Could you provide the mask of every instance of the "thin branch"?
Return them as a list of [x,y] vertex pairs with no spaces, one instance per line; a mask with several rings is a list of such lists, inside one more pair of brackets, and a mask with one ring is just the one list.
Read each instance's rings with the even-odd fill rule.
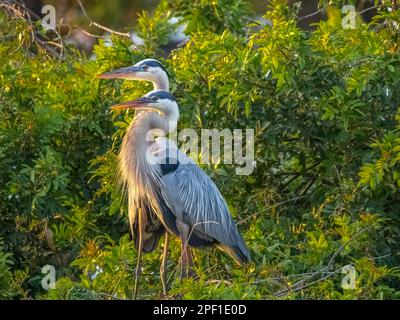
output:
[[[35,31],[35,23],[32,19],[33,16],[36,19],[41,19],[38,16],[25,6],[25,4],[17,0],[10,0],[8,1],[0,2],[0,7],[9,17],[18,19],[22,20],[28,24],[28,29],[31,35],[30,41],[30,45],[35,44],[39,47],[43,49],[49,54],[61,60],[65,59],[64,58],[64,54],[65,48],[61,36],[57,30],[52,30],[57,36],[56,40],[59,40],[59,43],[52,41],[46,36],[39,34],[39,32]],[[14,52],[20,48],[23,45],[21,41],[21,45],[12,52]],[[57,47],[61,50],[58,51],[53,47]]]
[[272,205],[268,206],[262,210],[259,211],[250,215],[243,219],[238,222],[237,225],[241,224],[260,214],[261,213],[266,211],[272,208],[291,202],[296,201],[305,197],[305,195],[301,196],[299,196],[294,198],[283,201]]
[[95,38],[104,38],[104,35],[96,35],[89,32],[82,28],[83,27],[77,26],[75,26],[72,28],[81,30],[81,32],[88,36]]
[[299,16],[298,21],[302,21],[309,18],[314,16],[320,13],[326,9],[329,5],[328,3],[327,5],[326,5],[318,10],[312,13],[305,16],[300,17]]
[[340,246],[332,256],[328,263],[328,264],[325,268],[327,271],[333,265],[334,261],[339,253],[348,245],[353,241],[360,235],[366,231],[366,228],[362,228],[352,237],[346,242]]
[[[282,280],[294,278],[299,278],[299,277],[312,275],[316,272],[305,272],[307,273],[293,274],[292,274],[284,276],[280,276],[272,277],[261,279],[251,282],[240,283],[240,285],[255,285],[266,282],[274,280]],[[321,274],[331,274],[335,272],[333,271],[334,272],[325,271],[326,272],[321,272]]]
[[304,171],[296,173],[292,178],[287,181],[284,185],[279,188],[279,192],[280,191],[284,190],[287,186],[300,176],[303,175],[305,175],[305,173],[318,166],[321,162],[322,161],[317,161],[317,162],[304,170]]
[[[273,295],[277,297],[281,297],[289,294],[293,292],[296,292],[326,279],[327,278],[333,275],[336,271],[333,273],[318,279],[314,280],[316,277],[329,271],[339,253],[348,245],[353,241],[361,234],[366,231],[366,228],[362,228],[351,238],[345,243],[340,246],[334,253],[331,257],[327,265],[321,269],[315,272],[301,280],[297,282],[288,288],[286,288],[275,293]],[[306,283],[311,280],[313,282]]]
[[111,295],[103,292],[95,292],[96,295],[103,296],[109,298],[113,300],[125,300],[127,299],[120,298],[115,295]]
[[308,183],[304,190],[302,191],[301,196],[304,196],[312,186],[316,180],[316,177],[313,177]]
[[[82,11],[82,12],[89,23],[89,26],[93,26],[92,25],[104,31],[108,32],[112,34],[118,35],[124,37],[130,38],[130,34],[113,30],[94,21],[90,19],[83,5],[80,0],[77,0],[78,3]],[[88,35],[91,35],[89,32]]]
[[323,281],[332,276],[338,272],[342,270],[340,269],[334,271],[330,273],[329,273],[325,276],[316,280],[306,284],[299,288],[297,288],[291,291],[292,292],[296,292],[300,290],[302,290],[315,284]]

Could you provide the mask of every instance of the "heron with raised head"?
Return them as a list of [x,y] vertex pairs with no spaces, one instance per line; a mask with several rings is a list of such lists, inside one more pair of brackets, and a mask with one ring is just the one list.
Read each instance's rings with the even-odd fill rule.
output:
[[114,79],[116,78],[128,80],[135,80],[152,82],[154,87],[153,91],[157,91],[160,90],[169,92],[169,76],[167,71],[163,65],[159,61],[155,59],[145,59],[132,66],[119,69],[104,73],[99,75],[98,78],[107,79]]
[[[165,135],[176,130],[179,113],[178,105],[174,97],[166,91],[160,90],[160,85],[168,85],[168,74],[161,68],[165,73],[161,82],[156,80],[154,74],[145,79],[144,75],[151,66],[143,67],[143,60],[134,66],[114,71],[101,77],[145,80],[152,81],[157,89],[138,99],[114,106],[113,110],[132,109],[142,111],[129,126],[123,140],[119,156],[121,177],[128,196],[128,211],[138,253],[137,279],[139,278],[141,253],[154,250],[161,235],[167,230],[166,239],[169,232],[180,238],[182,246],[181,265],[181,277],[190,276],[193,264],[190,247],[199,247],[216,246],[228,254],[239,264],[245,264],[250,260],[248,250],[230,214],[225,201],[213,181],[187,156],[181,152],[173,142],[163,137],[149,137],[148,133],[153,130],[161,130]],[[166,277],[166,263],[168,252],[168,242],[164,246],[163,259],[160,270],[164,294],[167,290]],[[148,154],[155,157],[149,162]]]
[[[97,77],[101,79],[115,79],[134,80],[151,82],[153,85],[153,91],[159,91],[161,90],[169,92],[169,75],[165,67],[156,59],[144,59],[131,66],[118,69],[98,75]],[[160,220],[158,219],[153,210],[146,208],[146,226],[148,238],[143,240],[143,249],[139,251],[138,263],[140,264],[142,251],[145,252],[152,252],[156,247],[161,236],[164,234],[164,246],[160,268],[160,276],[164,294],[167,294],[167,281],[166,276],[168,252],[169,240],[169,233],[166,232]],[[135,224],[131,222],[132,232],[135,242],[136,249],[138,249],[139,243],[139,237],[138,220]],[[136,280],[139,278],[140,268],[136,267]],[[128,216],[135,217],[135,213],[132,213]]]

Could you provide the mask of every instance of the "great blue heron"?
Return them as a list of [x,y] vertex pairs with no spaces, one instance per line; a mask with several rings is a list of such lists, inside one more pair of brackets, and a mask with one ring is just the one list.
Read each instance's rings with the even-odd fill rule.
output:
[[[243,264],[249,261],[249,254],[245,244],[229,212],[225,201],[212,180],[188,157],[179,151],[174,143],[163,137],[149,139],[148,132],[155,129],[161,130],[166,134],[175,130],[179,116],[178,104],[172,95],[167,92],[158,89],[137,100],[129,101],[113,107],[115,109],[126,109],[130,108],[145,111],[138,115],[129,127],[124,137],[119,156],[122,179],[127,189],[129,213],[130,220],[136,240],[136,246],[138,250],[138,263],[142,251],[150,251],[154,249],[165,228],[171,233],[181,238],[182,247],[181,264],[183,278],[189,275],[192,265],[192,257],[188,245],[192,247],[216,246],[233,257],[236,262]],[[141,62],[132,67],[125,68],[109,73],[101,77],[132,79],[145,80],[143,73],[150,69],[150,66],[144,68]],[[165,243],[162,263],[160,270],[164,293],[166,292],[165,263],[166,263],[168,243]],[[168,86],[168,74],[161,68],[166,73],[161,85]],[[160,83],[152,76],[151,80],[156,88],[160,87]],[[150,149],[155,158],[150,161],[147,156]],[[136,272],[141,269],[139,264]],[[152,68],[159,68],[158,64]]]
[[[108,79],[116,79],[114,78],[129,80],[147,81],[153,83],[153,91],[157,91],[161,90],[169,92],[169,75],[164,66],[157,59],[145,59],[132,66],[115,70],[98,75],[97,78]],[[154,251],[160,238],[164,233],[164,246],[161,265],[160,266],[160,275],[164,294],[167,294],[167,285],[166,274],[169,240],[169,233],[165,231],[164,227],[157,217],[153,210],[146,208],[145,212],[147,215],[146,222],[147,235],[152,234],[143,240],[143,246],[142,250],[138,250],[138,261],[140,265],[142,251],[147,252]],[[136,249],[139,249],[139,232],[138,223],[134,224],[130,221],[132,226],[133,236],[135,240]],[[139,264],[136,270],[136,281],[138,280],[140,271]],[[134,218],[135,214],[132,212],[129,216]]]

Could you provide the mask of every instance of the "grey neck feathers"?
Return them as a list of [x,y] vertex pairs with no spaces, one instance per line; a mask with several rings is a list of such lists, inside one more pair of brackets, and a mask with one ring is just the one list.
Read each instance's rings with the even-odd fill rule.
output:
[[127,192],[128,200],[128,210],[130,223],[132,227],[136,220],[139,210],[146,210],[141,204],[145,200],[151,208],[160,219],[162,218],[161,209],[158,204],[156,190],[158,190],[161,184],[161,176],[158,167],[150,163],[147,158],[147,154],[148,150],[155,140],[148,139],[148,133],[154,129],[159,129],[167,134],[176,128],[177,121],[179,117],[179,112],[178,110],[171,112],[163,117],[156,112],[141,112],[130,125],[123,140],[119,155],[119,170],[123,183],[123,191]]
[[155,129],[159,129],[166,135],[177,127],[176,126],[177,120],[173,121],[176,114],[168,115],[164,117],[155,112],[141,112],[136,118],[129,127],[125,136],[124,136],[119,156],[120,164],[120,171],[123,179],[129,187],[132,184],[141,188],[138,188],[144,190],[148,187],[158,181],[157,168],[148,161],[147,154],[149,147],[155,142],[154,137],[150,132]]
[[167,128],[164,131],[166,134],[174,132],[177,128],[177,124],[179,119],[179,111],[177,107],[176,109],[170,110],[166,113],[164,114],[164,118],[167,124]]
[[[165,129],[165,125],[166,121],[161,116],[154,112],[142,112],[136,118],[129,127],[123,139],[119,155],[119,171],[123,185],[123,192],[127,194],[128,198],[128,206],[129,218],[131,226],[134,224],[140,211],[144,214],[151,208],[158,216],[161,216],[160,208],[158,207],[156,190],[158,190],[161,183],[161,178],[158,168],[150,163],[147,158],[147,150],[154,141],[147,141],[147,135],[150,130],[156,128]],[[148,207],[143,207],[143,203],[147,203]]]
[[162,76],[160,77],[156,80],[152,82],[154,87],[154,91],[158,91],[159,90],[169,92],[169,79],[167,73],[164,71],[161,72]]

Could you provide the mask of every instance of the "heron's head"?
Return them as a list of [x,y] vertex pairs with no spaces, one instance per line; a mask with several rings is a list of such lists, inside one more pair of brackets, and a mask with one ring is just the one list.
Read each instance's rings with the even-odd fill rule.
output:
[[116,79],[114,78],[129,80],[133,80],[148,81],[153,82],[156,90],[169,90],[168,74],[166,70],[162,64],[158,61],[154,59],[146,59],[139,62],[132,66],[119,69],[104,73],[97,76],[98,78],[107,79]]
[[141,111],[156,111],[164,115],[169,116],[175,115],[179,116],[179,108],[175,98],[169,92],[163,91],[153,91],[140,98],[122,103],[117,105],[112,106],[112,110],[118,110],[133,109]]

